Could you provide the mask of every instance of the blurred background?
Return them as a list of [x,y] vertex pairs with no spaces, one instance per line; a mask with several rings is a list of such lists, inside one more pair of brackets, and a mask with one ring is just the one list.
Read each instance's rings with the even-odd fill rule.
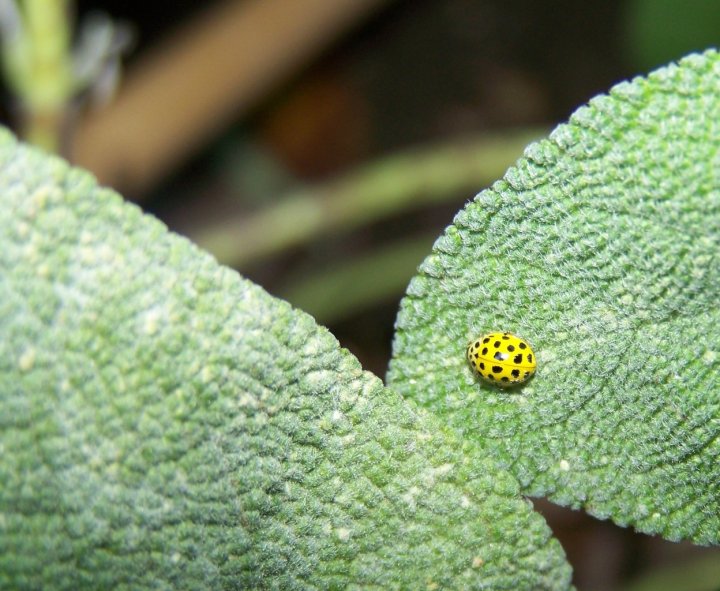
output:
[[[93,0],[0,0],[0,37],[3,65],[1,120],[23,138],[91,170],[102,181],[274,294],[311,313],[360,359],[364,367],[383,377],[387,366],[397,305],[409,280],[439,234],[465,202],[504,173],[531,140],[542,137],[584,103],[613,84],[720,41],[720,0],[238,0],[186,1]],[[535,505],[545,514],[575,569],[575,584],[582,590],[720,590],[720,552],[641,535],[538,500]]]

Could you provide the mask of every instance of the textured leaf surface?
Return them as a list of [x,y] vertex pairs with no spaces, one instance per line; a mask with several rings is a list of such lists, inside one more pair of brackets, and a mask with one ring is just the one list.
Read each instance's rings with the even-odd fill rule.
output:
[[[597,97],[545,140],[532,145],[506,177],[467,205],[437,242],[410,285],[400,310],[388,383],[400,393],[432,409],[467,438],[478,441],[517,476],[525,493],[539,495],[669,538],[716,544],[720,538],[720,255],[720,57],[712,51],[615,87],[608,96]],[[465,361],[464,350],[470,339],[490,330],[508,330],[531,341],[538,356],[538,374],[525,387],[505,392],[477,382]]]
[[516,480],[469,446],[464,450],[431,419],[387,389],[308,316],[267,295],[111,193],[96,187],[90,176],[21,146],[5,133],[0,138],[0,566],[0,588],[25,589],[285,589],[404,588],[563,589],[569,587],[569,568],[542,518],[520,497]]

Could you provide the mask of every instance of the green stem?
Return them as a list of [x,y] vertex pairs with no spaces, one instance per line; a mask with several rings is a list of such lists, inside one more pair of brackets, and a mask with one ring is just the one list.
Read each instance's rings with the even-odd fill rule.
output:
[[328,270],[324,270],[312,275],[289,280],[284,287],[280,289],[278,295],[299,308],[311,314],[322,324],[328,324],[351,315],[356,312],[369,308],[377,303],[399,297],[416,271],[418,265],[429,252],[438,234],[434,233],[413,238],[387,246],[381,250],[372,252]]
[[3,44],[3,54],[8,81],[20,100],[23,113],[22,135],[24,139],[54,153],[60,148],[61,132],[68,100],[72,93],[73,80],[70,50],[71,40],[71,26],[68,0],[23,0],[19,3],[22,27]]
[[485,137],[473,142],[458,143],[405,153],[380,160],[325,186],[289,195],[273,206],[254,215],[228,219],[217,225],[200,230],[189,237],[198,244],[213,253],[222,263],[237,267],[242,267],[328,233],[352,229],[391,215],[457,197],[459,193],[467,192],[468,196],[500,177],[521,154],[526,144],[544,134],[544,130],[523,130],[517,132]]

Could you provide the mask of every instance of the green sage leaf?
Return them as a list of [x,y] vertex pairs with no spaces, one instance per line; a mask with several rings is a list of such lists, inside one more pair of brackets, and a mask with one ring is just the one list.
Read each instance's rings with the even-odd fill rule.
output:
[[[455,218],[411,283],[400,309],[388,384],[433,411],[464,437],[477,442],[517,477],[525,494],[541,496],[642,531],[709,545],[720,541],[720,214],[720,56],[713,50],[612,88],[609,95],[595,98],[545,140],[528,146],[524,158],[490,189],[482,192]],[[465,360],[465,346],[480,334],[496,330],[512,332],[532,342],[538,357],[538,373],[525,387],[505,391],[478,382]]]

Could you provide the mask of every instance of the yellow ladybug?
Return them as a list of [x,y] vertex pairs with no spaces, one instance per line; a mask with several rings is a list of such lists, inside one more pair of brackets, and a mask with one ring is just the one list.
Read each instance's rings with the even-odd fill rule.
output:
[[534,352],[528,342],[508,332],[493,332],[480,337],[469,344],[467,350],[467,358],[474,370],[485,380],[500,386],[514,386],[524,383],[532,377],[536,370],[536,360]]

